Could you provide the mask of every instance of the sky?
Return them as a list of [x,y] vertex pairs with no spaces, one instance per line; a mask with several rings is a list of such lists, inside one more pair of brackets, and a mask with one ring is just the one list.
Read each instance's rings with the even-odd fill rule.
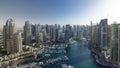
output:
[[79,25],[83,25],[90,24],[90,21],[93,21],[93,23],[99,23],[100,20],[108,17],[109,23],[113,23],[113,21],[117,21],[119,24],[120,20],[120,4],[120,0],[0,0],[0,27],[4,27],[3,26],[6,22],[7,19],[12,18],[14,21],[16,26],[18,27],[22,27],[27,19],[28,20],[32,23],[35,24],[58,24],[65,25],[63,24]]

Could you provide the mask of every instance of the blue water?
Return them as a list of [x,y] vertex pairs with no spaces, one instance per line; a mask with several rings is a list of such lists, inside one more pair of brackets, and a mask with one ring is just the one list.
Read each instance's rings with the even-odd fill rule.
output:
[[[70,65],[71,65],[75,68],[106,68],[108,67],[104,67],[96,63],[96,62],[93,56],[88,48],[89,47],[87,47],[81,44],[84,42],[80,41],[80,42],[76,42],[68,46],[67,50],[66,48],[67,53],[65,54],[69,57],[69,61],[67,62],[63,62]],[[46,68],[61,68],[61,66],[59,65],[50,65],[50,66]],[[59,56],[57,55],[53,55],[53,57]],[[59,63],[62,64],[64,63]]]
[[90,51],[87,47],[82,45],[81,42],[77,42],[73,44],[68,47],[67,51],[67,55],[70,59],[68,63],[76,68],[103,68],[103,67],[95,62],[95,60]]

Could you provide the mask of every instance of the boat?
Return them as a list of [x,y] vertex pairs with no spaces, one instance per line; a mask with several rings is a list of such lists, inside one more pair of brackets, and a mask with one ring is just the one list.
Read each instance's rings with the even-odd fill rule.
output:
[[73,66],[65,64],[60,65],[63,67],[61,68],[75,68]]
[[43,56],[48,57],[50,56],[50,54],[46,54]]
[[68,68],[75,68],[73,66],[69,65],[68,64]]
[[61,68],[67,68],[67,65],[65,64],[60,65],[63,67]]

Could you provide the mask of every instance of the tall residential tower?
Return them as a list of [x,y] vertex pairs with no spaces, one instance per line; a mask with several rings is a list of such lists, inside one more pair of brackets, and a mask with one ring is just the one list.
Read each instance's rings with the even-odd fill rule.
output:
[[24,31],[24,43],[25,45],[29,45],[31,42],[32,38],[31,25],[29,21],[27,21],[25,22]]

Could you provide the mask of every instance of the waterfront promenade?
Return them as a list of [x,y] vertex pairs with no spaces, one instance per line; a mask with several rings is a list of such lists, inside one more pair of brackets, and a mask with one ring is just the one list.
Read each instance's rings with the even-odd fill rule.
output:
[[41,52],[45,49],[43,48],[39,48],[29,47],[29,50],[24,52],[17,53],[8,55],[1,56],[0,59],[0,68],[4,67],[15,66],[20,63],[23,62],[23,58],[25,60],[24,58],[30,56],[32,56],[36,54],[36,52],[41,51]]

